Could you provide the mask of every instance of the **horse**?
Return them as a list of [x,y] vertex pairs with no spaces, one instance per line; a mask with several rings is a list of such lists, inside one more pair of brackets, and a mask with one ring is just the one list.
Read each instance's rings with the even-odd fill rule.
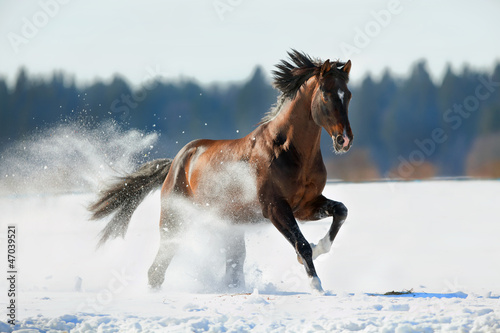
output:
[[[268,111],[254,130],[242,138],[231,140],[215,140],[201,139],[190,142],[181,149],[173,159],[163,158],[145,163],[132,173],[120,178],[101,191],[100,196],[89,208],[92,213],[92,220],[115,214],[102,230],[99,244],[105,243],[108,239],[125,236],[132,214],[146,196],[152,191],[161,187],[160,244],[158,252],[148,272],[149,285],[153,288],[160,288],[164,281],[166,270],[179,247],[176,238],[180,237],[182,230],[182,209],[176,209],[180,198],[200,207],[220,207],[219,212],[235,224],[252,223],[258,220],[270,221],[295,249],[299,263],[303,265],[313,291],[324,293],[313,262],[320,255],[328,252],[338,232],[348,215],[348,210],[342,202],[331,200],[321,194],[328,179],[320,148],[321,133],[323,128],[332,139],[335,153],[342,154],[349,150],[353,141],[353,135],[348,118],[348,110],[351,94],[347,86],[351,64],[350,59],[346,62],[314,59],[302,52],[293,49],[288,52],[289,60],[280,60],[273,72],[273,84],[280,92],[276,105]],[[244,232],[240,230],[232,233],[228,240],[226,255],[226,277],[231,286],[244,285],[243,268],[246,254]],[[300,230],[297,221],[313,221],[332,217],[332,223],[327,233],[317,244],[309,243]]]

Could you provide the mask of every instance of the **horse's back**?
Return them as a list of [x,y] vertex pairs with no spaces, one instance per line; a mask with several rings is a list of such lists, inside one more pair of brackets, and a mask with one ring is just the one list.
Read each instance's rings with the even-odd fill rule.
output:
[[199,205],[216,210],[223,215],[235,220],[245,222],[252,221],[261,216],[257,196],[257,185],[256,172],[252,164],[248,162],[248,149],[242,146],[245,140],[217,140],[199,139],[189,143],[179,151],[172,164],[172,170],[166,180],[162,192],[169,195],[173,193],[188,197]]

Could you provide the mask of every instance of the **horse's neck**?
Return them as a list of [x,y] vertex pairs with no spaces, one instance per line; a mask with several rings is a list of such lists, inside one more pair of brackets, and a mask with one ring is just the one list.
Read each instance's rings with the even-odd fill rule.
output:
[[295,98],[284,105],[284,109],[280,112],[278,116],[270,122],[270,128],[272,132],[286,137],[286,141],[301,153],[304,157],[311,156],[319,152],[320,147],[321,127],[314,122],[311,115],[311,97],[312,93],[308,87],[303,87],[304,90],[299,92]]

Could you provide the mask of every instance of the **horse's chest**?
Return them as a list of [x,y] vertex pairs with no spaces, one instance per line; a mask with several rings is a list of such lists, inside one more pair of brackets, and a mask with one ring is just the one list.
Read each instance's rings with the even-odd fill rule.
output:
[[320,195],[321,195],[323,187],[320,183],[309,181],[302,183],[296,185],[293,192],[289,193],[288,197],[288,201],[290,205],[294,211],[301,209],[304,205]]
[[304,158],[292,150],[290,150],[279,155],[271,164],[271,176],[275,182],[279,182],[284,195],[289,198],[293,198],[292,202],[298,200],[309,193],[316,194],[321,192],[326,182],[326,171],[320,155],[316,156],[311,156]]
[[320,170],[306,169],[298,169],[291,172],[287,172],[281,169],[278,173],[274,173],[273,181],[275,184],[279,182],[279,187],[281,191],[281,195],[286,198],[293,210],[300,209],[305,204],[320,195],[326,183],[326,173],[324,173]]

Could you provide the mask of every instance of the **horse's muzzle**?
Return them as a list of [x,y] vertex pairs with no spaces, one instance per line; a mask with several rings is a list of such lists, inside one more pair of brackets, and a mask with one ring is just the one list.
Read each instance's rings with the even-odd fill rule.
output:
[[332,136],[333,144],[336,153],[340,154],[343,153],[347,152],[350,148],[352,143],[352,139],[351,139],[346,135],[340,135],[340,134],[336,136]]

